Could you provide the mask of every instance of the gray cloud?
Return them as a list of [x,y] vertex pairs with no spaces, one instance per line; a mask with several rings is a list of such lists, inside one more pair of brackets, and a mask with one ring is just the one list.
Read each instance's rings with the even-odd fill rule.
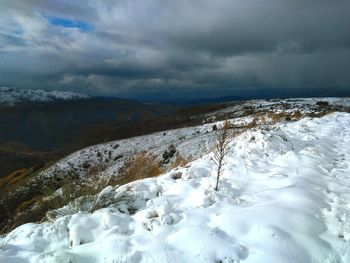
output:
[[[231,94],[249,96],[268,94],[312,94],[319,95],[319,91],[333,90],[335,94],[350,94],[350,34],[348,28],[350,21],[350,2],[346,0],[297,0],[293,1],[281,0],[260,1],[230,0],[186,0],[172,1],[168,0],[74,1],[41,1],[30,0],[26,1],[2,1],[0,12],[0,84],[24,88],[69,89],[96,94],[124,96],[154,96],[158,94],[176,96],[211,96]],[[78,26],[63,24],[67,21],[77,21],[91,26],[92,30],[86,31]],[[53,23],[52,18],[62,19]]]

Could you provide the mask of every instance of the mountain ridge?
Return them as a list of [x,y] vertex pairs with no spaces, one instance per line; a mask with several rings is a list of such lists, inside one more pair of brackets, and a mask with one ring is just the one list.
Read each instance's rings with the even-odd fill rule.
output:
[[22,89],[11,87],[0,87],[0,105],[11,106],[21,103],[43,103],[57,101],[61,101],[78,100],[92,98],[85,94],[68,91],[47,91],[40,89],[33,90],[31,89]]

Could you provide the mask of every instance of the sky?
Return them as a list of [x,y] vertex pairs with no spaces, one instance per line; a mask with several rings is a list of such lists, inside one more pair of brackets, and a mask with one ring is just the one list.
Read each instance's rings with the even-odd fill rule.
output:
[[350,96],[350,0],[344,0],[188,0],[31,0],[0,0],[0,86],[14,87],[26,89],[67,90],[95,95],[137,98],[198,98],[228,96],[251,97],[278,96]]

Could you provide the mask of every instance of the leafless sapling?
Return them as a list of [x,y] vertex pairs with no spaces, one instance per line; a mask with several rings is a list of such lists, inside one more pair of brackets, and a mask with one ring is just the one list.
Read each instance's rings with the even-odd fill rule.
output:
[[231,129],[230,131],[230,122],[226,120],[222,125],[220,125],[217,131],[216,140],[214,146],[214,161],[217,167],[217,173],[215,191],[218,191],[219,181],[221,175],[223,171],[223,161],[229,150],[229,146],[233,139],[233,133]]

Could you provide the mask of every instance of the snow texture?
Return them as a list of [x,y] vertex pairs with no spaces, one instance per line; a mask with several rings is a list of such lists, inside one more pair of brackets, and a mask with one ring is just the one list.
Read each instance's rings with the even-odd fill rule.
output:
[[210,153],[182,168],[178,168],[158,177],[134,182],[115,189],[111,187],[104,189],[97,198],[107,197],[113,201],[111,205],[91,213],[82,212],[60,217],[51,223],[24,224],[0,239],[0,262],[12,263],[23,262],[70,262],[83,263],[102,262],[227,262],[264,263],[268,262],[299,263],[307,262],[342,263],[350,262],[350,113],[334,113],[318,119],[305,118],[297,122],[280,124],[269,129],[258,129],[245,132],[235,138],[230,151],[225,160],[224,172],[221,179],[218,192],[214,191],[216,168]]

